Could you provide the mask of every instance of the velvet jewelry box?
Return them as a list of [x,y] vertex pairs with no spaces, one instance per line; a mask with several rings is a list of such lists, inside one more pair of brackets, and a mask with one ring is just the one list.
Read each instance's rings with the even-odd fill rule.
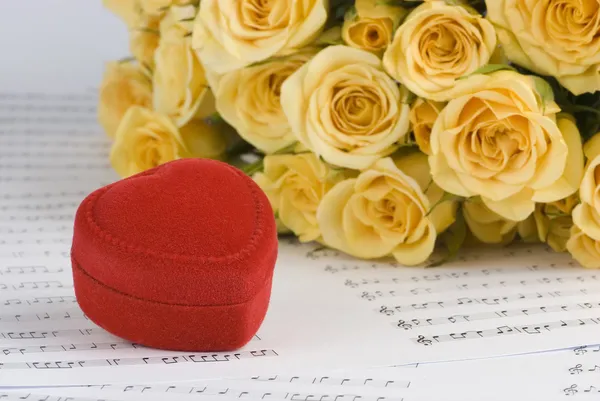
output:
[[94,191],[81,204],[76,214],[71,255],[76,298],[83,311],[89,319],[112,334],[132,342],[154,348],[184,351],[230,351],[242,347],[256,334],[266,314],[270,298],[274,265],[277,257],[277,237],[275,219],[267,197],[251,179],[240,171],[222,162],[200,159],[184,159],[164,164]]

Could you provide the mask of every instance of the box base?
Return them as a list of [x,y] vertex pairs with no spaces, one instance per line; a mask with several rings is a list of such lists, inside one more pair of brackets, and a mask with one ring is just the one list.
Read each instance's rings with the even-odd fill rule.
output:
[[263,322],[269,304],[272,282],[271,277],[262,288],[251,300],[241,304],[196,306],[169,304],[136,298],[107,286],[89,275],[76,261],[72,260],[75,293],[80,307],[90,320],[110,333],[133,343],[153,348],[175,351],[196,352],[223,352],[236,350],[247,344],[254,336]]

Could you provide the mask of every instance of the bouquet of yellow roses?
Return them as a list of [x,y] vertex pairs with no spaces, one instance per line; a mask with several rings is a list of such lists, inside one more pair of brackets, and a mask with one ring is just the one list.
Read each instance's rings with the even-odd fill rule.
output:
[[110,157],[113,167],[123,178],[175,159],[189,157],[216,158],[237,166],[253,177],[270,198],[281,232],[294,234],[301,242],[314,241],[362,259],[392,257],[405,266],[428,263],[437,244],[447,247],[447,261],[464,245],[504,245],[517,241],[547,243],[555,252],[570,252],[583,267],[600,268],[600,133],[600,45],[600,0],[132,0],[103,0],[106,7],[123,19],[129,28],[131,57],[108,64],[100,90],[99,121],[113,141]]

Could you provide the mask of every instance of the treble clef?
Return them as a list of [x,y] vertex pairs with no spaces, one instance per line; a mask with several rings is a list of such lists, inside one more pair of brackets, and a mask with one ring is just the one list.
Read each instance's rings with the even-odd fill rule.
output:
[[375,300],[375,296],[371,294],[368,292],[364,292],[361,294],[361,298],[366,300],[371,301]]
[[379,311],[381,313],[387,315],[385,316],[390,316],[394,314],[394,311],[390,309],[389,310],[386,306],[382,306]]
[[403,320],[399,320],[397,326],[397,327],[401,328],[405,330],[409,330],[412,329],[412,325],[408,323],[407,323]]
[[356,283],[351,280],[347,279],[345,282],[345,286],[352,287],[350,288],[354,288],[358,287],[358,283]]
[[564,390],[565,395],[569,396],[570,395],[574,395],[578,392],[576,383],[574,384],[569,387],[564,389],[563,392]]
[[417,339],[417,343],[421,344],[425,346],[430,346],[432,343],[432,341],[426,338],[422,335],[419,335]]
[[569,371],[571,375],[580,374],[583,370],[582,371],[582,366],[581,364],[577,364],[577,365],[571,368],[569,368]]
[[328,265],[327,265],[324,270],[327,272],[331,273],[334,274],[332,273],[337,273],[338,271],[338,269],[333,267],[334,266]]

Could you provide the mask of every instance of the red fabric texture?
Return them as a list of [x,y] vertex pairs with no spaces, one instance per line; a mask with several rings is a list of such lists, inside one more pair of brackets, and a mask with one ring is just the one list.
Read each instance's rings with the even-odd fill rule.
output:
[[76,214],[71,255],[76,296],[80,307],[91,320],[112,334],[136,343],[155,348],[184,351],[230,351],[242,347],[256,334],[266,314],[270,297],[272,276],[277,254],[277,233],[272,209],[266,196],[252,180],[240,171],[222,162],[202,159],[184,159],[168,163],[96,190],[83,201]]

